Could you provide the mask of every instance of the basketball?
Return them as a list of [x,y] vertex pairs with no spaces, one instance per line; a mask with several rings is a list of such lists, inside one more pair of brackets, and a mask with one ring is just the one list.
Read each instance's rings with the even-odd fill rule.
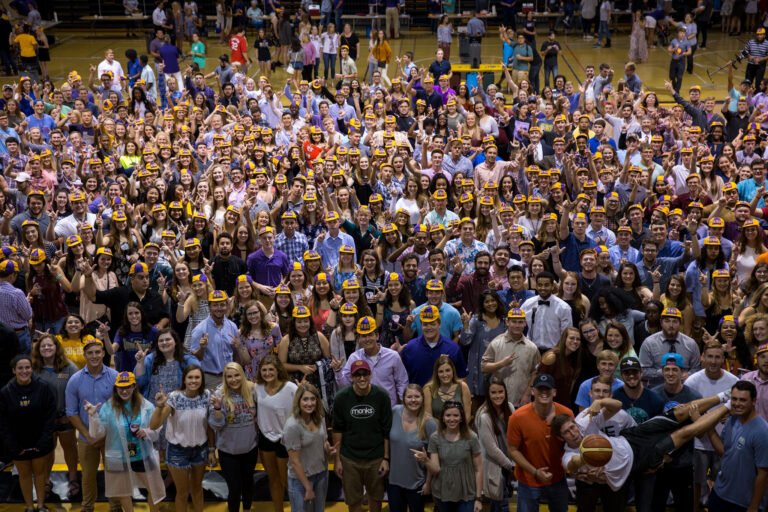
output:
[[550,366],[554,364],[556,360],[557,355],[554,350],[549,350],[542,356],[541,361],[542,365]]
[[606,465],[610,460],[613,454],[612,447],[608,439],[599,435],[594,434],[584,437],[580,446],[580,453],[584,461],[589,465],[595,467],[601,467]]

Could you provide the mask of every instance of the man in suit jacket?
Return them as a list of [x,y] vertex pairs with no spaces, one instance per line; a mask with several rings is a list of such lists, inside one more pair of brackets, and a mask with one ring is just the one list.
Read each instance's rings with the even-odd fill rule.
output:
[[535,126],[528,129],[530,142],[526,149],[528,150],[527,157],[527,165],[539,165],[545,157],[554,154],[552,147],[551,147],[542,140],[542,133],[540,128]]

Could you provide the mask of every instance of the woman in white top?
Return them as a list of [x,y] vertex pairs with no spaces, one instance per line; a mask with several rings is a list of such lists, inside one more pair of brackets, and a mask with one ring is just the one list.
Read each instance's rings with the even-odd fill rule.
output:
[[421,208],[426,206],[425,201],[419,201],[418,195],[419,187],[418,182],[414,176],[410,175],[407,178],[403,191],[403,195],[392,204],[392,212],[402,209],[408,212],[411,224],[419,224],[421,221]]
[[740,282],[744,282],[748,280],[759,256],[768,250],[763,243],[762,236],[762,231],[759,226],[759,222],[755,219],[749,219],[743,223],[741,232],[738,241],[734,243],[731,257],[730,268],[736,268],[736,273]]
[[206,464],[216,465],[215,451],[207,448],[213,444],[213,436],[208,426],[208,408],[210,400],[210,392],[205,389],[203,370],[198,365],[189,365],[183,371],[181,388],[166,395],[162,388],[155,396],[156,407],[150,422],[150,429],[157,430],[167,421],[165,436],[168,443],[165,459],[176,488],[175,506],[176,510],[182,511],[187,509],[187,498],[191,497],[194,512],[202,512],[204,504],[202,482]]
[[270,354],[261,360],[256,378],[255,390],[257,407],[258,439],[258,445],[262,463],[268,475],[270,492],[275,512],[283,512],[283,499],[287,486],[287,472],[288,454],[286,449],[281,443],[282,435],[287,419],[291,414],[294,395],[298,386],[291,381],[285,368],[276,356]]

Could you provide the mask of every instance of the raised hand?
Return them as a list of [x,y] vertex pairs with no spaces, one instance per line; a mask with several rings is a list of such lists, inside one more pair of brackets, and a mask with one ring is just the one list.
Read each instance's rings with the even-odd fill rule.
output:
[[164,391],[163,385],[161,383],[159,391],[156,393],[155,398],[155,403],[156,407],[161,407],[165,406],[167,402],[167,398],[168,398]]

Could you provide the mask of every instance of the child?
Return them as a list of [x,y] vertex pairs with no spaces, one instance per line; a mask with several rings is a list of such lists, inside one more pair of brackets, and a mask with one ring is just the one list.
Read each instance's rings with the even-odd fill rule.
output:
[[677,36],[670,44],[667,49],[671,56],[669,74],[669,78],[672,83],[675,92],[679,94],[685,69],[685,58],[691,54],[691,50],[690,43],[686,36],[686,28],[680,25],[677,29]]

